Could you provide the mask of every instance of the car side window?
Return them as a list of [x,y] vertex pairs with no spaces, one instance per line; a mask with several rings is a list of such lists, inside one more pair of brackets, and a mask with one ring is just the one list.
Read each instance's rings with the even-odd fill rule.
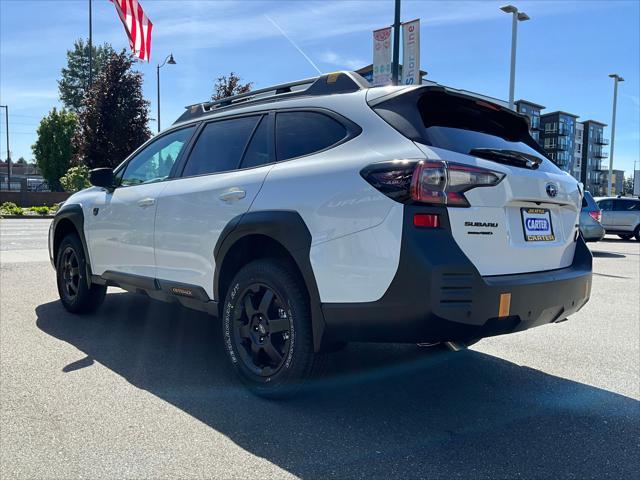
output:
[[346,128],[336,120],[325,114],[313,112],[294,111],[296,112],[279,112],[276,117],[276,141],[277,157],[279,161],[311,154],[328,148],[344,139],[348,133]]
[[638,206],[640,205],[640,202],[636,202],[632,200],[614,200],[614,211],[631,211],[638,210]]
[[153,141],[131,159],[125,167],[123,172],[119,171],[116,175],[117,186],[132,186],[141,184],[152,183],[165,180],[169,175],[173,166],[184,146],[189,140],[195,129],[195,126],[185,128],[174,131],[160,137]]
[[252,137],[244,155],[241,165],[241,168],[250,168],[270,163],[273,161],[271,157],[272,136],[270,132],[269,118],[266,114],[261,120]]
[[191,152],[182,175],[184,177],[223,172],[237,169],[250,137],[261,117],[260,115],[211,122],[205,125],[196,142]]
[[612,210],[612,201],[610,200],[603,200],[598,203],[599,208],[604,211],[608,211]]

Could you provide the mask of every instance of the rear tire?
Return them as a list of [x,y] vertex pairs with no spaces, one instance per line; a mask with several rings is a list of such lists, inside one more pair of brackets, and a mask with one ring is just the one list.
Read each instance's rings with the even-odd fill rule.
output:
[[631,239],[634,235],[632,234],[618,234],[619,237],[623,240],[627,241]]
[[65,309],[72,313],[81,314],[94,312],[104,301],[107,287],[101,285],[89,284],[87,277],[86,259],[83,247],[79,237],[75,234],[69,234],[63,238],[59,248],[56,263],[57,286],[60,299]]
[[638,226],[637,226],[634,232],[635,239],[640,242],[640,225]]
[[243,384],[257,395],[270,398],[279,398],[293,394],[317,371],[323,357],[314,353],[309,299],[303,283],[293,268],[282,261],[273,259],[265,259],[252,262],[241,269],[230,284],[222,311],[222,324],[225,349],[233,367]]

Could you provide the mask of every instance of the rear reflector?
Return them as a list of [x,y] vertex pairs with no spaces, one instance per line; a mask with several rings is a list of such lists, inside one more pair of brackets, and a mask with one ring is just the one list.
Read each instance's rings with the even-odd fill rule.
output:
[[419,213],[415,214],[413,220],[414,226],[424,228],[438,228],[440,225],[439,218],[439,214],[426,214]]

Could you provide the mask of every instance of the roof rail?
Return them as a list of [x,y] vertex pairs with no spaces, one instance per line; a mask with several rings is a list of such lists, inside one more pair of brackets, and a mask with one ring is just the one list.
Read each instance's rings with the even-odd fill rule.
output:
[[217,100],[198,103],[187,106],[185,111],[173,124],[197,118],[226,108],[243,106],[249,103],[264,101],[282,100],[296,96],[310,96],[349,93],[364,89],[370,86],[366,80],[355,72],[340,71],[282,84],[227,97]]

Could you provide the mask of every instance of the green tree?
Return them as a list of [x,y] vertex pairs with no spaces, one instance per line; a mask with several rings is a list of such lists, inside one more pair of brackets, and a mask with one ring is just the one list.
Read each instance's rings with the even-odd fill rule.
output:
[[100,167],[115,167],[120,163],[133,151],[150,137],[151,133],[148,127],[149,115],[149,102],[144,99],[142,92],[142,73],[132,70],[133,57],[124,51],[118,54],[114,54],[104,67],[103,71],[93,84],[87,95],[84,106],[78,117],[78,126],[73,141],[76,153],[74,161],[76,165],[85,165],[90,169]]
[[53,108],[47,116],[42,119],[37,130],[38,137],[32,148],[36,163],[50,187],[54,191],[60,190],[61,186],[59,180],[61,176],[65,174],[69,167],[73,156],[72,140],[77,123],[77,119],[75,114],[64,109],[59,111]]
[[[61,100],[67,109],[77,112],[81,109],[85,93],[88,88],[89,76],[89,44],[82,39],[78,39],[74,43],[73,49],[67,51],[67,66],[62,69],[61,74],[61,78],[58,82],[59,91]],[[102,45],[92,47],[92,65],[93,81],[95,81],[103,69],[105,64],[111,56],[115,53],[110,44],[106,43]]]
[[90,186],[89,179],[89,169],[83,165],[72,167],[67,171],[65,175],[60,178],[60,182],[65,191],[70,192],[76,192],[81,190]]
[[225,75],[218,77],[214,85],[214,90],[211,99],[213,100],[217,100],[231,96],[251,91],[252,86],[252,82],[241,84],[241,78],[232,71],[228,76]]
[[634,184],[634,178],[633,176],[629,176],[625,178],[623,185],[623,193],[627,195],[631,195],[633,194]]
[[14,163],[22,165],[26,165],[27,163],[27,161],[22,156]]

